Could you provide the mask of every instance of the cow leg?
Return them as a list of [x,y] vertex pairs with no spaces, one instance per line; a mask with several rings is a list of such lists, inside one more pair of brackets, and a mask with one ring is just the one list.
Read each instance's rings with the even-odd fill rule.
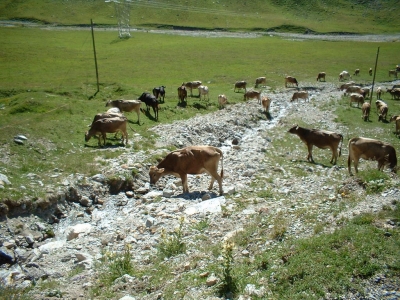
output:
[[222,179],[220,175],[218,174],[217,170],[213,170],[209,172],[208,172],[212,178],[208,189],[211,190],[213,187],[214,182],[216,179],[219,185],[219,189],[220,195],[223,195],[222,183]]
[[314,145],[311,144],[307,145],[308,151],[308,153],[307,160],[314,163],[314,161],[312,157],[312,150],[313,146]]
[[183,193],[187,193],[189,192],[187,180],[187,174],[180,174],[181,179],[183,188]]
[[352,162],[350,155],[348,157],[348,171],[351,177],[353,175],[351,171],[351,160]]

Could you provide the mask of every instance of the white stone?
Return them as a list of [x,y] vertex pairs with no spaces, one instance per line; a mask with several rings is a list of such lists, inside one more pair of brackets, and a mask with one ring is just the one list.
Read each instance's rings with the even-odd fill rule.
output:
[[74,226],[69,227],[66,232],[67,232],[67,239],[68,241],[76,238],[80,235],[78,234],[86,234],[90,232],[92,227],[89,223],[84,223],[82,224],[78,224]]
[[221,210],[221,205],[225,204],[226,200],[225,197],[221,196],[222,197],[219,197],[204,201],[200,203],[191,206],[187,208],[184,212],[188,215],[193,215],[199,213],[221,213],[222,209]]
[[62,248],[65,244],[65,242],[63,241],[53,241],[55,242],[50,242],[46,244],[40,246],[39,249],[42,253],[48,253],[54,250]]

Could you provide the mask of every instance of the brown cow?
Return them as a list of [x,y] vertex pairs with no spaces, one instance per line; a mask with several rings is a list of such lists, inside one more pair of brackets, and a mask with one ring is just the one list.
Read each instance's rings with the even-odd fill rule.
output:
[[369,102],[364,102],[361,109],[362,109],[362,117],[364,121],[369,121],[369,118],[371,106]]
[[309,95],[307,91],[297,91],[299,92],[294,92],[293,97],[292,95],[291,102],[292,102],[299,99],[300,97],[300,99],[304,99],[305,101],[309,100]]
[[265,110],[265,113],[268,113],[270,108],[271,100],[271,99],[265,96],[263,96],[261,102],[262,106]]
[[105,146],[106,140],[106,133],[116,133],[121,130],[122,134],[122,143],[125,136],[127,146],[128,142],[128,137],[126,129],[127,120],[124,116],[123,118],[119,117],[100,119],[92,123],[90,129],[85,134],[85,141],[88,142],[92,136],[99,134],[98,139],[98,143],[101,147],[101,140],[100,135],[103,137],[103,142]]
[[[185,86],[185,87],[190,89],[190,94],[191,98],[193,96],[192,91],[194,89],[196,89],[203,84],[202,83],[201,81],[192,81],[190,82],[183,82],[182,85]],[[200,94],[199,95],[200,97]]]
[[390,121],[391,122],[395,122],[395,126],[396,130],[395,133],[398,135],[400,132],[400,115],[393,115],[395,116],[391,116]]
[[246,93],[247,89],[246,91],[247,82],[245,81],[237,81],[234,85],[234,92],[236,92],[236,89],[244,89]]
[[350,96],[350,107],[352,104],[352,102],[356,102],[357,103],[357,107],[359,107],[359,104],[363,104],[364,102],[364,96],[357,93],[352,93]]
[[290,83],[293,87],[293,85],[297,85],[295,86],[298,87],[298,81],[296,80],[297,79],[291,76],[286,76],[285,79],[285,86],[286,88],[288,83]]
[[[223,154],[221,150],[212,146],[191,146],[171,152],[156,166],[151,166],[149,172],[150,180],[150,184],[155,184],[162,176],[169,175],[173,175],[181,178],[184,193],[189,192],[187,180],[187,174],[198,174],[207,173],[212,177],[209,189],[210,191],[213,187],[214,180],[218,180],[220,196],[223,194],[222,184],[223,174]],[[218,172],[218,164],[221,159],[221,172],[219,176]]]
[[[330,162],[335,165],[337,161],[337,157],[341,155],[341,149],[343,142],[343,135],[329,131],[322,130],[316,129],[309,129],[300,127],[297,125],[295,125],[287,132],[298,135],[301,140],[305,143],[308,149],[308,153],[307,160],[314,163],[312,155],[312,149],[314,145],[321,149],[325,149],[330,148],[332,152],[332,157]],[[338,152],[338,147],[339,149],[339,155]],[[340,147],[338,146],[340,142]]]
[[378,121],[382,121],[384,119],[386,121],[388,110],[388,105],[386,103],[381,100],[376,100],[376,106],[378,114]]
[[263,83],[266,84],[266,77],[258,77],[257,79],[256,77],[255,88],[259,87],[258,86],[258,85]]
[[397,77],[397,71],[395,70],[389,70],[389,78],[392,74],[396,79]]
[[381,94],[382,96],[383,91],[381,87],[378,87],[376,93],[377,99],[381,99]]
[[244,95],[244,100],[246,100],[256,98],[258,99],[258,103],[261,104],[261,92],[253,90],[251,90],[247,91]]
[[353,75],[358,76],[359,76],[360,72],[360,70],[359,69],[355,69],[355,71]]
[[363,95],[364,94],[364,90],[359,86],[353,85],[349,86],[348,86],[345,91],[344,93],[345,97],[347,94],[356,93]]
[[187,91],[184,85],[183,85],[179,87],[178,86],[177,92],[178,90],[178,97],[181,103],[183,103],[186,99],[187,101]]
[[351,171],[351,163],[353,160],[354,164],[355,172],[358,173],[358,163],[360,158],[367,160],[373,160],[378,161],[378,170],[383,170],[386,164],[388,165],[392,172],[396,173],[397,167],[397,160],[395,148],[391,145],[387,143],[377,140],[368,138],[360,137],[355,137],[350,140],[348,144],[349,153],[348,158],[348,170],[350,175],[353,175]]
[[225,106],[227,103],[227,98],[225,94],[220,94],[218,97],[218,103],[220,108],[226,107]]
[[339,89],[340,91],[347,90],[347,88],[355,84],[355,83],[354,81],[350,81],[350,82],[345,83],[340,86]]
[[138,124],[140,124],[140,111],[141,103],[143,103],[139,100],[110,100],[106,103],[106,107],[110,106],[120,108],[118,109],[122,112],[130,112],[134,111],[137,113],[138,119]]
[[394,99],[400,99],[400,88],[390,88],[392,89],[387,88],[387,93],[388,91],[391,95],[393,100]]
[[317,77],[317,81],[321,81],[323,78],[323,81],[327,81],[325,80],[326,74],[325,72],[321,72],[319,73],[318,73]]

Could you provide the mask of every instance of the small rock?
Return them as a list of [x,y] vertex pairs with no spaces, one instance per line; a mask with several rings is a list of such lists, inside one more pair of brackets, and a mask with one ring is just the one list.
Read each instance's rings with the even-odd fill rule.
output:
[[213,275],[211,275],[211,276],[207,278],[206,283],[207,286],[209,287],[213,286],[218,282],[218,278]]

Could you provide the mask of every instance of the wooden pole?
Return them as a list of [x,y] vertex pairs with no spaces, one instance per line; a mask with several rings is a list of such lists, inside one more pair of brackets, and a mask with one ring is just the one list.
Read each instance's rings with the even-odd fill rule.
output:
[[91,21],[91,25],[92,39],[93,45],[94,57],[96,73],[97,85],[97,90],[94,96],[99,92],[99,81],[98,70],[97,61],[95,45],[94,34],[92,18]]
[[376,59],[374,71],[373,80],[371,89],[370,98],[370,105],[372,101],[373,90],[374,88],[375,78],[376,74],[377,64],[379,53],[380,46],[379,48],[378,46],[376,57]]

